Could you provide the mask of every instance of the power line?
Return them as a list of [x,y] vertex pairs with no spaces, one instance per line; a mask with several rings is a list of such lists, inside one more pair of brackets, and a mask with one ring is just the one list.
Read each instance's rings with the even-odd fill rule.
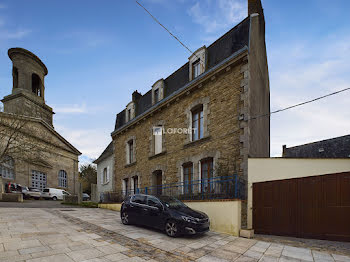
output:
[[[281,112],[297,107],[310,103],[323,99],[330,96],[338,94],[342,92],[350,90],[350,88],[346,88],[341,90],[310,100],[294,105],[281,109],[271,112],[267,114],[260,115],[249,118],[247,119],[249,120],[253,120],[262,117],[269,116],[273,114]],[[149,14],[155,22],[159,24],[162,27],[176,40],[185,48],[192,54],[199,59],[200,62],[205,66],[200,58],[192,51],[181,41],[173,34],[156,18],[141,4],[136,0],[134,1]]]
[[149,14],[156,23],[157,23],[164,29],[176,40],[186,49],[192,54],[199,59],[200,62],[205,66],[204,64],[198,56],[186,46],[183,42],[179,40],[180,39],[173,34],[172,34],[170,30],[169,30],[156,18],[141,4],[136,0],[134,1]]
[[271,112],[267,114],[260,115],[253,117],[252,117],[247,120],[253,120],[261,117],[270,116],[270,115],[284,111],[297,107],[310,103],[323,99],[327,97],[335,95],[340,93],[343,92],[350,90],[350,88],[344,88],[346,89],[339,90],[329,94],[315,98],[311,100],[310,100],[297,104],[281,109]]

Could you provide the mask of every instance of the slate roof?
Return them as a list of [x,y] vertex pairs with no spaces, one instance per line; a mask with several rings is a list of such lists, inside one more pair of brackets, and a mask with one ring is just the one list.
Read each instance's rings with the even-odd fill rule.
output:
[[288,158],[350,158],[350,135],[343,136],[334,138],[320,141],[298,146],[288,148],[284,146],[283,151],[283,157]]
[[113,140],[106,148],[102,153],[93,163],[97,164],[105,159],[110,156],[113,155],[114,151]]
[[[249,37],[250,19],[247,17],[237,25],[209,46],[207,48],[207,71],[214,67],[227,58],[244,47],[249,47]],[[164,98],[169,96],[184,86],[189,82],[189,63],[187,62],[171,75],[164,79]],[[152,89],[147,92],[136,101],[136,117],[140,115],[152,107]],[[115,126],[115,130],[120,129],[125,123],[125,110],[124,110],[117,114]]]

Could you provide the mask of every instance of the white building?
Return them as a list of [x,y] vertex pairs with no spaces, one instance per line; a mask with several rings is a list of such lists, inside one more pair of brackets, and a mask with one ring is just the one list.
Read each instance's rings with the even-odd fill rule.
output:
[[114,146],[112,141],[98,158],[93,162],[98,165],[97,166],[97,200],[100,201],[101,193],[114,191],[114,178],[113,173],[115,160],[114,159]]

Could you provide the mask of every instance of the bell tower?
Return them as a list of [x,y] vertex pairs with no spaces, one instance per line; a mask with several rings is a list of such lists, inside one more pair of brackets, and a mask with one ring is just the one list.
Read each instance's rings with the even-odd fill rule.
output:
[[45,104],[45,87],[44,83],[45,77],[49,72],[43,62],[35,55],[29,51],[22,48],[12,48],[8,50],[8,55],[12,62],[13,66],[12,70],[13,80],[13,84],[12,93],[9,95],[4,97],[2,101],[4,105],[4,112],[39,118],[43,120],[49,125],[53,126],[53,109]]

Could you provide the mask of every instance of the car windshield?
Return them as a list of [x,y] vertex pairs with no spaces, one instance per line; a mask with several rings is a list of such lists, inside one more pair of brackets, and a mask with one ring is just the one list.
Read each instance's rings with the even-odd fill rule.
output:
[[184,203],[180,201],[173,197],[167,196],[160,196],[159,198],[163,204],[169,208],[174,209],[180,208],[183,207],[187,207]]

